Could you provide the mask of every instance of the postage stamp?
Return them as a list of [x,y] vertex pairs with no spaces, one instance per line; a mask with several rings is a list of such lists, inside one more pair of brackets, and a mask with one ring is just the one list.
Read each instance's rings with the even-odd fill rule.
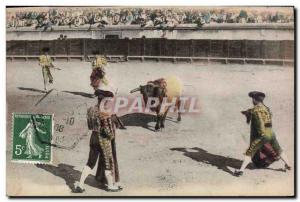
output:
[[53,128],[53,114],[41,114],[19,113],[13,113],[13,126],[12,130],[13,140],[12,162],[37,163],[51,163],[52,158],[51,145],[52,136]]

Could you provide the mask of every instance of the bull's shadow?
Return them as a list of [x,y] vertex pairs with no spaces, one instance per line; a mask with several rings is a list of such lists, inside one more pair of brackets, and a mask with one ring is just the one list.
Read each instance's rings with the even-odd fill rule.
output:
[[242,161],[237,159],[232,158],[214,154],[210,153],[207,151],[203,149],[196,147],[194,147],[189,149],[185,148],[172,148],[169,150],[183,152],[183,155],[188,157],[196,161],[211,165],[216,167],[219,169],[232,175],[234,173],[228,167],[234,168],[235,169],[239,169],[242,163]]
[[[37,164],[36,167],[37,167],[44,170],[49,172],[56,176],[57,176],[65,180],[66,184],[70,189],[73,192],[75,192],[75,186],[74,184],[75,182],[80,180],[81,172],[74,169],[74,166],[66,164],[58,164],[58,166],[49,165]],[[100,182],[96,181],[95,177],[90,175],[86,180],[85,183],[86,184],[92,187],[105,190],[105,189],[104,185],[101,185]]]
[[149,130],[154,131],[155,131],[154,127],[149,126],[149,123],[152,122],[156,122],[156,116],[151,114],[137,113],[132,113],[130,114],[126,114],[120,117],[120,118],[123,123],[125,127],[128,126],[133,126],[142,127]]

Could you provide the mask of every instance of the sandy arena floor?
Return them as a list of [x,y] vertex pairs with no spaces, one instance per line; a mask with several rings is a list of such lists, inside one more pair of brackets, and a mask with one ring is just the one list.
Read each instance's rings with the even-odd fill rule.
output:
[[[33,106],[43,94],[42,72],[36,62],[7,62],[7,194],[11,196],[39,195],[48,196],[129,196],[152,195],[159,196],[182,195],[215,196],[228,195],[232,196],[243,195],[281,195],[288,196],[294,194],[294,171],[284,172],[279,170],[284,165],[280,162],[276,162],[268,169],[246,170],[244,176],[237,178],[232,176],[232,171],[241,165],[241,160],[249,142],[249,127],[240,111],[251,107],[251,101],[247,95],[249,91],[258,90],[266,92],[265,104],[270,107],[273,113],[273,127],[281,144],[294,166],[294,69],[290,67],[254,65],[191,64],[185,63],[172,64],[168,62],[142,62],[111,63],[107,69],[107,77],[118,90],[118,95],[129,95],[130,90],[147,81],[170,75],[176,75],[181,78],[184,84],[184,95],[190,95],[197,96],[199,100],[200,114],[184,114],[181,122],[177,124],[175,114],[169,114],[165,129],[160,132],[153,132],[154,123],[152,114],[119,114],[127,126],[127,130],[118,130],[116,139],[120,173],[123,191],[116,193],[109,193],[99,188],[92,175],[87,179],[86,192],[82,194],[75,194],[71,192],[74,182],[79,180],[81,171],[87,160],[89,147],[89,139],[90,133],[87,129],[85,116],[87,107],[95,103],[97,99],[88,97],[93,92],[89,84],[89,77],[91,70],[89,63],[72,61],[74,62],[57,62],[56,66],[61,68],[61,71],[53,71],[55,90],[37,106]],[[36,112],[55,113],[55,123],[63,124],[66,117],[75,117],[75,124],[71,126],[66,126],[63,132],[55,132],[54,139],[58,144],[71,145],[78,139],[79,143],[74,149],[68,150],[53,148],[53,165],[40,165],[11,163],[12,140],[11,135],[11,112]]]

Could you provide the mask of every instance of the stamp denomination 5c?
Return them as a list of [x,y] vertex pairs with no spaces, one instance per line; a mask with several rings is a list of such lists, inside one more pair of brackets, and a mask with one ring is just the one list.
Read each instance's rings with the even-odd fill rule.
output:
[[17,113],[13,113],[13,126],[12,130],[13,140],[13,146],[12,161],[16,162],[33,163],[51,163],[52,157],[51,144],[53,128],[53,115],[45,114],[39,114]]

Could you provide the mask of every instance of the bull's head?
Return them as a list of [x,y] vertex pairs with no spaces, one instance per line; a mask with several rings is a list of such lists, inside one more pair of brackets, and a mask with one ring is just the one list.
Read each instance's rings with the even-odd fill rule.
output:
[[130,91],[130,93],[134,93],[135,92],[140,91],[140,92],[143,96],[144,102],[146,103],[149,97],[160,97],[162,95],[163,91],[158,85],[155,85],[151,83],[149,83],[145,85],[140,85],[139,87],[134,89]]
[[142,86],[139,87],[134,89],[129,92],[131,93],[135,93],[133,92],[141,91],[141,88]]

